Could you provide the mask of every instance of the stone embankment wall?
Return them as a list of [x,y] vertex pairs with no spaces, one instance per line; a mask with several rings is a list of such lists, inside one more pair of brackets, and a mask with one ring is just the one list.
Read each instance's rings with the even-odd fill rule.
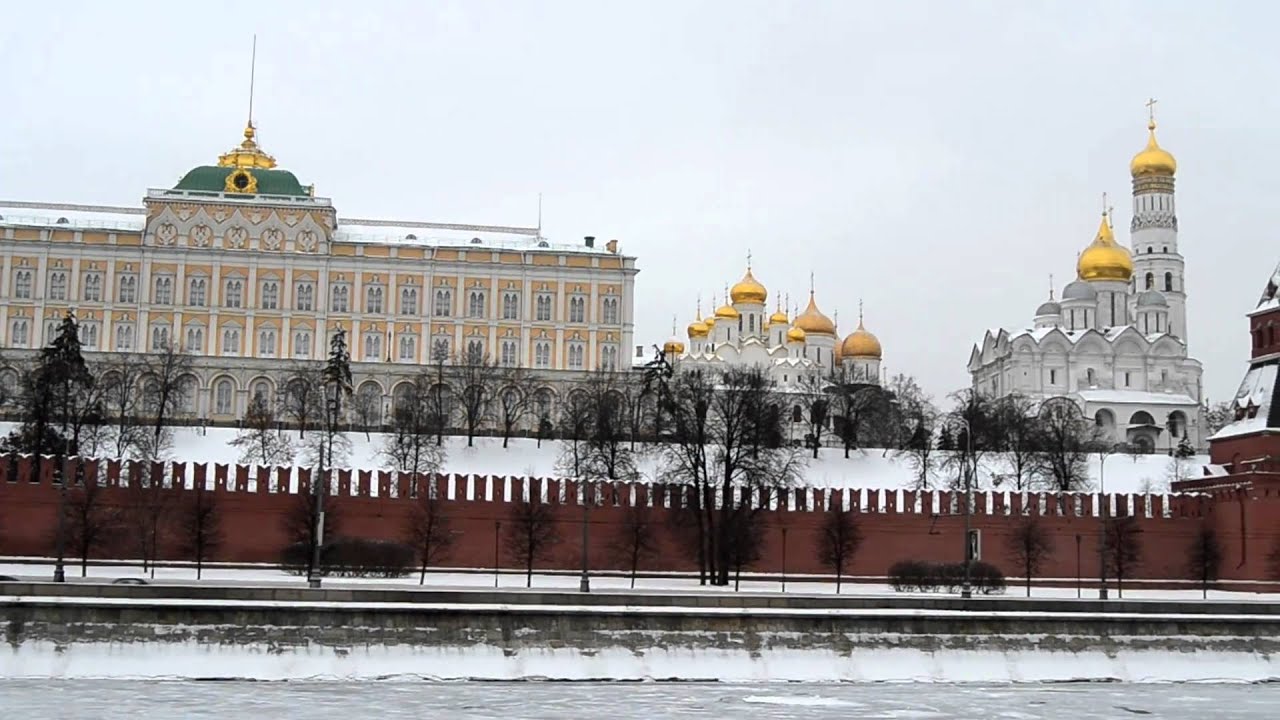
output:
[[[452,593],[230,588],[171,589],[0,584],[5,638],[11,648],[0,657],[0,677],[181,677],[218,678],[381,677],[744,680],[1123,680],[1268,679],[1280,674],[1270,660],[1280,652],[1280,617],[1271,606],[1114,602],[1102,613],[1096,603],[839,598],[695,597],[537,593]],[[51,597],[48,593],[105,591],[114,597]],[[1253,609],[1254,613],[1212,614]]]
[[[326,502],[341,535],[401,541],[418,505],[433,497],[454,542],[439,564],[459,568],[519,567],[508,546],[515,506],[526,497],[539,498],[552,508],[559,542],[537,568],[571,570],[581,566],[581,525],[585,519],[590,526],[589,561],[592,569],[626,569],[627,562],[617,543],[638,512],[653,530],[656,552],[640,565],[650,571],[696,571],[687,485],[592,483],[587,488],[600,506],[583,507],[584,487],[571,479],[475,476],[411,476],[403,473],[337,470]],[[222,540],[207,560],[231,562],[275,562],[288,540],[285,526],[311,491],[312,473],[307,468],[160,463],[144,465],[67,459],[65,474],[101,488],[95,497],[96,511],[115,525],[93,548],[93,556],[122,559],[140,556],[127,530],[132,516],[158,508],[163,517],[159,553],[163,559],[190,559],[180,539],[183,508],[201,485],[218,508]],[[880,577],[899,559],[958,561],[962,557],[964,518],[962,497],[946,491],[802,488],[754,501],[764,508],[765,526],[760,559],[749,569],[763,573],[831,574],[818,558],[823,526],[831,507],[856,511],[861,542],[846,575]],[[1227,580],[1267,581],[1265,557],[1280,535],[1280,523],[1267,521],[1280,505],[1280,498],[1246,498],[1221,492],[1208,494],[1105,495],[1109,516],[1132,516],[1139,530],[1140,559],[1127,571],[1132,578],[1190,580],[1189,551],[1202,525],[1216,529],[1224,553],[1219,575]],[[1010,576],[1021,575],[1008,539],[1027,518],[1036,518],[1052,540],[1052,548],[1038,576],[1056,578],[1097,577],[1101,506],[1098,495],[976,492],[971,524],[980,534],[981,558],[1002,568]],[[53,477],[53,460],[44,462],[37,478],[30,457],[0,457],[0,555],[48,556],[52,554],[61,492]]]

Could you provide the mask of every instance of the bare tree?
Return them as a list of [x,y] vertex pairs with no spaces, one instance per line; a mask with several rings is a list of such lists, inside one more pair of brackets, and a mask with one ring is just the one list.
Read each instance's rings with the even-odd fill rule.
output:
[[96,552],[103,551],[116,541],[120,527],[120,519],[117,510],[105,503],[104,487],[91,478],[85,478],[82,483],[66,488],[65,517],[65,526],[68,542],[80,558],[82,578],[87,576],[88,558]]
[[354,396],[352,404],[352,412],[357,424],[364,432],[367,441],[371,440],[371,432],[381,421],[382,393],[372,383],[361,386]]
[[1014,393],[1000,399],[995,406],[995,423],[997,430],[997,448],[1003,452],[1009,468],[1015,490],[1023,491],[1029,488],[1034,477],[1037,466],[1035,459],[1042,442],[1042,430],[1039,416],[1035,411],[1034,401],[1020,394]]
[[1234,404],[1230,401],[1219,401],[1208,405],[1204,414],[1206,427],[1203,437],[1210,437],[1228,424],[1234,420]]
[[862,446],[864,435],[874,435],[875,426],[887,424],[889,407],[886,393],[877,385],[860,382],[852,372],[842,367],[834,370],[829,382],[831,391],[831,404],[830,411],[834,417],[834,427],[843,447],[845,459],[849,458],[851,450]]
[[630,382],[623,374],[613,370],[601,369],[591,373],[586,383],[587,421],[585,427],[587,444],[586,453],[586,474],[593,479],[613,481],[631,481],[638,478],[636,454],[628,439],[630,426],[629,409],[626,398],[621,389]]
[[1052,555],[1054,547],[1052,539],[1036,515],[1026,515],[1007,538],[1007,550],[1024,573],[1026,595],[1030,598],[1033,578],[1038,575],[1045,562]]
[[1199,528],[1188,549],[1187,568],[1190,578],[1200,581],[1202,592],[1202,597],[1207,599],[1207,592],[1211,583],[1217,581],[1222,559],[1222,549],[1215,530],[1209,523],[1202,523]]
[[405,542],[416,550],[420,566],[420,585],[425,584],[425,577],[428,567],[438,564],[450,551],[453,541],[448,515],[444,513],[436,497],[435,484],[428,479],[417,491],[417,497],[410,515],[407,520],[404,532]]
[[515,367],[502,370],[500,381],[501,388],[497,393],[498,417],[502,432],[504,450],[508,448],[510,439],[534,408],[535,378],[524,368]]
[[156,351],[147,355],[147,365],[143,388],[145,409],[153,420],[153,434],[157,448],[165,424],[182,411],[188,402],[192,388],[188,378],[192,369],[192,359],[190,355],[180,350],[174,343],[166,342]]
[[203,564],[221,548],[224,537],[216,495],[207,489],[204,482],[197,482],[178,509],[177,520],[177,530],[180,550],[185,557],[193,559],[196,564],[197,580],[202,579]]
[[1061,397],[1044,401],[1040,410],[1041,440],[1034,461],[1036,471],[1046,485],[1046,489],[1060,493],[1081,491],[1089,486],[1087,456],[1090,446],[1090,431],[1078,405],[1072,399]]
[[459,399],[459,407],[468,446],[473,446],[475,437],[484,423],[490,418],[493,400],[501,374],[501,370],[478,345],[472,345],[459,355],[452,373],[456,386],[461,388]]
[[673,427],[672,440],[664,450],[665,474],[694,486],[693,512],[698,513],[698,537],[703,577],[714,584],[728,585],[731,570],[749,565],[758,549],[763,530],[763,499],[793,483],[804,467],[804,455],[786,442],[787,401],[762,369],[755,367],[732,367],[719,372],[712,380],[696,370],[679,373],[667,404]]
[[966,486],[973,490],[979,486],[980,469],[991,452],[999,449],[1001,430],[998,425],[998,417],[995,405],[989,398],[970,387],[952,394],[954,405],[944,421],[956,430],[955,448],[943,458],[942,466],[955,472],[950,482],[952,489],[963,490]]
[[619,563],[625,564],[630,569],[630,587],[634,589],[639,566],[656,556],[659,548],[656,528],[651,508],[643,505],[636,505],[628,508],[625,514],[611,545],[612,553]]
[[272,465],[281,465],[293,462],[294,450],[291,438],[280,430],[272,406],[261,396],[255,396],[250,403],[243,424],[230,445],[240,449],[239,462],[247,464]]
[[158,556],[160,540],[165,531],[173,506],[173,493],[171,488],[166,486],[162,473],[163,467],[148,461],[142,462],[135,461],[128,464],[128,504],[124,519],[132,533],[142,560],[144,573],[149,570],[153,578],[155,570],[154,564]]
[[[323,567],[315,567],[315,549],[332,540],[340,532],[342,524],[342,505],[321,480],[322,474],[317,473],[312,480],[321,483],[313,491],[299,492],[281,520],[287,544],[307,548],[306,569],[308,578],[314,573],[323,572]],[[320,494],[327,496],[323,503],[323,531],[318,518],[320,511]]]
[[819,458],[819,451],[822,446],[824,433],[830,422],[831,398],[827,392],[828,382],[820,373],[804,373],[799,378],[797,397],[800,401],[804,414],[806,434],[805,446],[811,450],[813,459]]
[[445,453],[441,445],[436,444],[435,439],[440,430],[438,424],[439,416],[433,409],[431,397],[433,379],[429,373],[421,373],[408,385],[402,385],[393,400],[391,432],[385,439],[381,454],[399,471],[418,475],[438,472],[444,463]]
[[284,373],[278,386],[283,389],[279,396],[283,416],[298,427],[299,438],[305,438],[307,430],[312,429],[321,419],[324,413],[324,389],[318,366],[313,363],[296,363]]
[[506,540],[507,551],[512,560],[526,568],[526,587],[531,587],[534,563],[549,559],[554,548],[561,541],[554,514],[550,506],[542,502],[537,496],[531,495],[521,501],[513,504],[508,525],[509,531]]
[[580,479],[587,475],[591,451],[590,440],[592,428],[593,410],[590,395],[580,387],[569,392],[565,400],[560,406],[559,420],[561,444],[556,463],[556,470],[560,475]]
[[1108,529],[1105,547],[1106,561],[1110,572],[1117,582],[1118,596],[1123,598],[1123,580],[1131,575],[1141,561],[1142,554],[1141,529],[1136,518],[1131,516],[1123,516],[1110,519],[1107,523]]
[[454,395],[449,385],[450,377],[446,371],[448,358],[447,345],[441,342],[434,347],[432,353],[432,361],[428,374],[430,380],[427,398],[428,410],[432,417],[430,421],[436,430],[436,445],[442,446],[444,433],[450,428],[455,410]]
[[836,575],[836,591],[839,595],[846,568],[850,565],[862,541],[862,534],[854,511],[843,509],[838,502],[832,505],[825,515],[819,540],[819,561],[825,566],[833,570]]

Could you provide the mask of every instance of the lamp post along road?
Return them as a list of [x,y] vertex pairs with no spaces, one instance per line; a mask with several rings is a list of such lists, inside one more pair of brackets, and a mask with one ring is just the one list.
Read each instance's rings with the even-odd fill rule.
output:
[[972,552],[971,535],[972,475],[976,468],[976,462],[973,462],[973,435],[971,423],[964,417],[956,419],[965,427],[967,459],[962,468],[962,473],[964,481],[964,539],[963,581],[961,593],[962,598],[967,599],[972,597],[971,582],[971,572]]
[[1104,451],[1100,451],[1099,500],[1100,535],[1099,546],[1099,571],[1100,575],[1099,594],[1099,599],[1104,600],[1108,599],[1106,554],[1108,529],[1107,524],[1107,518],[1109,506],[1105,493],[1105,461],[1108,454]]
[[589,562],[588,558],[589,538],[589,513],[592,502],[592,488],[590,482],[582,485],[583,501],[582,532],[581,573],[579,591],[583,593],[590,593]]

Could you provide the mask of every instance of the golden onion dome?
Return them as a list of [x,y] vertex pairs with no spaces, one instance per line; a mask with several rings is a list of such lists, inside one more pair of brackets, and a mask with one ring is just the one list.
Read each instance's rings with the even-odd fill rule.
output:
[[715,310],[715,318],[732,319],[737,319],[740,317],[740,313],[730,305],[726,304],[721,306]]
[[685,349],[685,345],[677,337],[673,336],[667,340],[663,347],[664,353],[671,355],[680,355],[684,353]]
[[806,339],[806,331],[797,326],[792,326],[787,333],[787,342],[794,342],[803,343]]
[[830,336],[836,336],[836,328],[834,322],[817,308],[813,292],[811,291],[808,307],[796,317],[795,325],[807,334],[814,334]]
[[790,323],[790,319],[786,313],[779,309],[770,316],[768,320],[768,325],[775,325],[777,324],[786,325]]
[[701,339],[707,337],[710,329],[705,323],[700,320],[696,320],[687,326],[687,334],[690,339]]
[[763,305],[767,299],[767,289],[754,278],[750,266],[748,266],[746,273],[742,279],[730,289],[730,299],[733,304],[738,304],[742,303]]
[[1128,250],[1117,244],[1109,222],[1108,214],[1104,213],[1095,239],[1081,254],[1078,260],[1077,269],[1079,279],[1089,281],[1119,281],[1128,282],[1133,275],[1133,262]]
[[858,328],[844,339],[839,348],[839,354],[841,358],[871,358],[880,359],[882,355],[882,347],[877,337],[865,328],[860,320]]
[[1152,119],[1148,124],[1149,138],[1146,147],[1134,156],[1131,162],[1130,168],[1132,177],[1159,176],[1172,176],[1176,173],[1177,165],[1175,158],[1168,152],[1158,145],[1155,134],[1156,124]]

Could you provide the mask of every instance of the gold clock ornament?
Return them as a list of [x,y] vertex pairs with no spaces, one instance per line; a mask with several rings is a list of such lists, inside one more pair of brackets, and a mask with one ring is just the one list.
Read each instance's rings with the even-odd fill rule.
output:
[[244,168],[240,168],[226,176],[224,191],[230,193],[257,194],[257,179],[251,172]]

